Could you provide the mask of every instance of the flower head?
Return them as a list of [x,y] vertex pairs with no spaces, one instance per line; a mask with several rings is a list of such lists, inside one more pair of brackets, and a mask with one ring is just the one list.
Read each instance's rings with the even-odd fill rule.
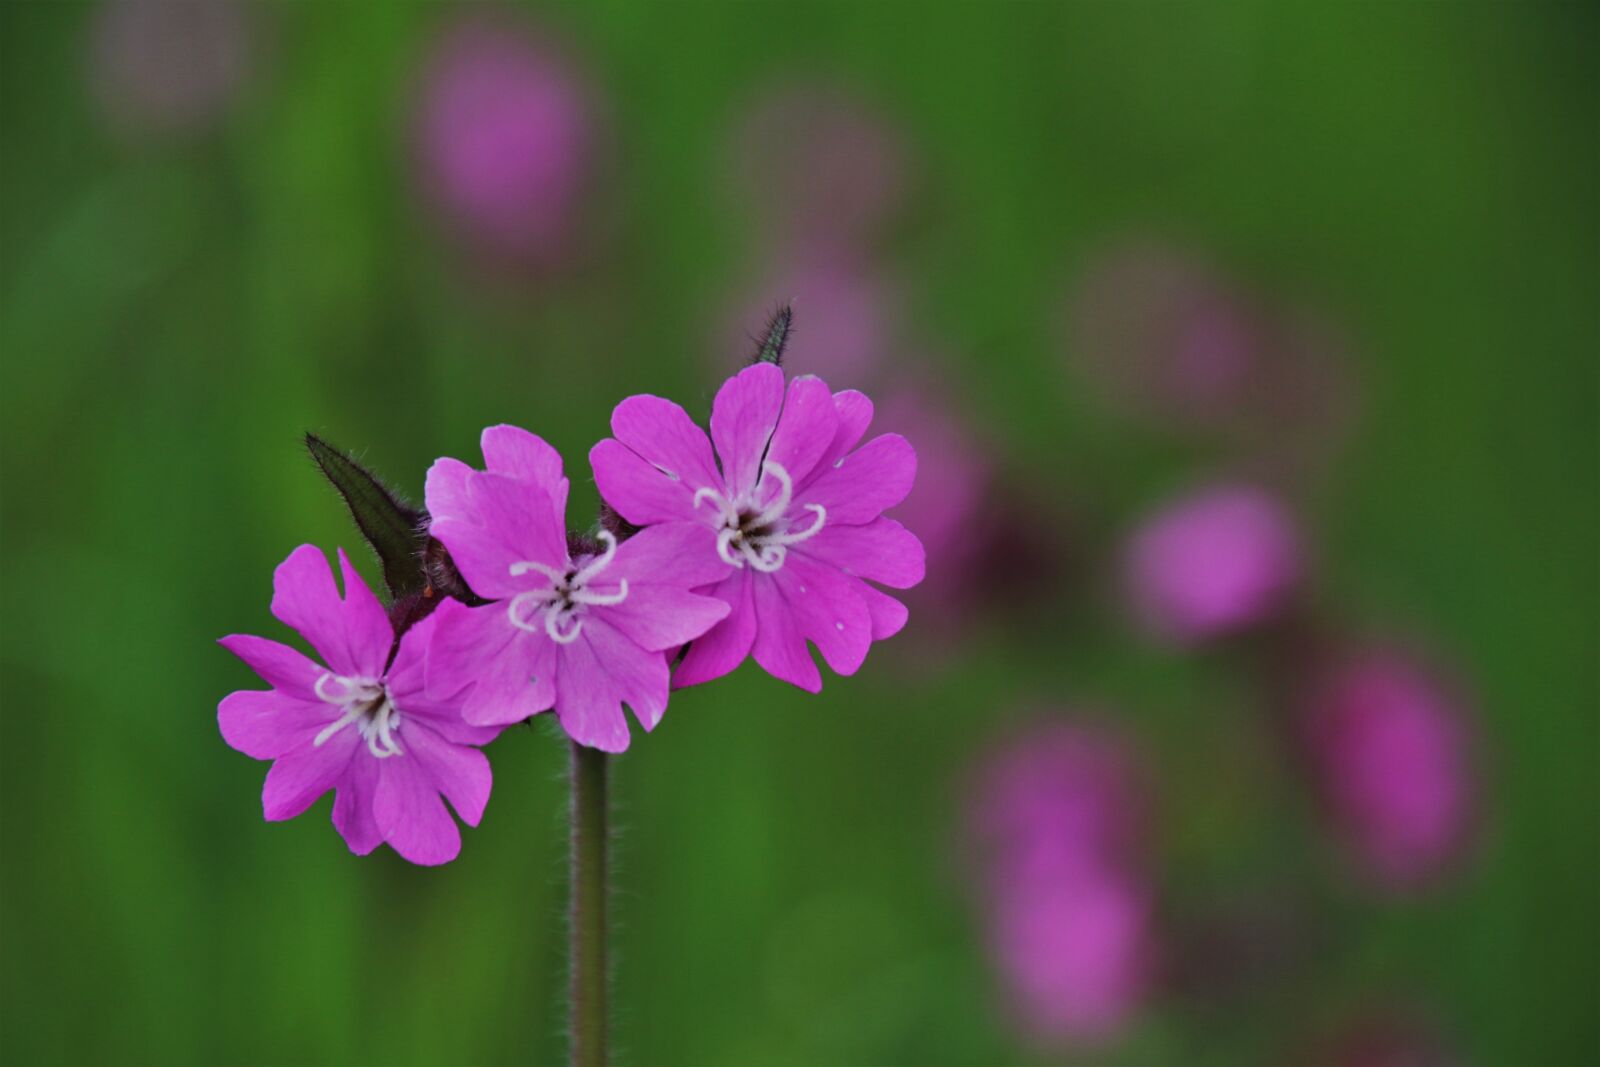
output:
[[473,592],[492,603],[471,607],[454,600],[439,607],[426,677],[431,692],[453,692],[469,686],[462,711],[469,724],[505,725],[553,708],[566,733],[582,744],[616,753],[628,747],[629,733],[622,705],[627,704],[648,731],[660,721],[669,697],[669,668],[663,653],[699,636],[729,613],[725,603],[689,590],[715,580],[721,572],[716,562],[690,550],[679,530],[647,530],[622,542],[606,531],[595,541],[567,538],[564,519],[568,487],[559,455],[542,439],[514,426],[495,426],[483,432],[484,472],[447,457],[429,470],[426,491],[432,535],[444,545]]
[[1470,729],[1462,706],[1446,683],[1415,659],[1393,648],[1365,649],[1322,674],[1308,696],[1302,726],[1326,809],[1365,874],[1383,888],[1402,891],[1431,883],[1462,854],[1474,827],[1476,785],[1470,758]]
[[1299,533],[1289,514],[1274,497],[1254,487],[1225,485],[1192,492],[1165,506],[1134,533],[1125,558],[1125,585],[1135,613],[1152,632],[1175,643],[1187,644],[1229,634],[1262,621],[1282,607],[1296,586],[1302,570]]
[[1143,857],[1144,783],[1132,750],[1120,736],[1079,724],[1058,724],[1029,732],[988,757],[977,777],[968,825],[991,950],[1005,984],[1010,1009],[1031,1039],[1048,1044],[1094,1044],[1119,1034],[1147,996],[1154,949],[1154,909]]
[[385,842],[411,862],[433,865],[450,861],[459,853],[460,834],[441,797],[471,826],[479,823],[492,785],[489,762],[475,747],[492,740],[499,730],[463,723],[457,700],[432,698],[424,692],[424,658],[433,623],[431,618],[405,632],[395,649],[394,633],[383,607],[340,549],[344,594],[341,598],[325,555],[313,545],[301,545],[275,570],[272,614],[310,641],[327,666],[320,665],[293,648],[262,637],[231,635],[220,641],[273,687],[268,691],[245,690],[232,693],[218,705],[219,727],[228,744],[253,758],[274,760],[262,793],[265,818],[274,821],[298,816],[330,789],[337,791],[332,820],[352,851],[363,855]]
[[554,47],[507,21],[474,16],[453,26],[436,43],[424,75],[416,135],[428,193],[471,242],[517,259],[545,262],[560,256],[569,247],[577,203],[590,177],[594,153],[593,111],[588,89],[573,64]]
[[867,582],[908,589],[924,577],[924,550],[914,535],[881,513],[904,499],[915,477],[916,455],[899,434],[883,434],[856,448],[872,418],[872,404],[863,394],[849,390],[835,394],[817,377],[802,376],[787,384],[778,366],[759,362],[726,382],[714,400],[710,439],[679,406],[656,396],[632,396],[617,406],[611,419],[615,437],[600,442],[589,454],[601,495],[622,517],[682,552],[683,568],[705,569],[704,588],[730,607],[727,617],[694,642],[678,667],[673,684],[692,685],[725,675],[750,655],[770,674],[813,692],[821,690],[821,676],[806,646],[812,641],[835,672],[849,675],[861,666],[871,643],[899,632],[908,617],[903,605]]

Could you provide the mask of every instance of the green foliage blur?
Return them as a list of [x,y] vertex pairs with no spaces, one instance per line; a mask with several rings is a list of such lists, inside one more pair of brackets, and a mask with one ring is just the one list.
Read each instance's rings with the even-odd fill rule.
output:
[[[1208,1011],[1159,1000],[1124,1043],[1085,1061],[1141,1067],[1281,1062],[1345,1006],[1396,993],[1425,1002],[1466,1063],[1568,1066],[1600,1062],[1596,456],[1600,20],[1582,4],[571,5],[538,13],[573,42],[605,100],[617,166],[594,203],[603,248],[586,264],[503,286],[482,284],[420,206],[408,138],[413,66],[446,7],[328,2],[263,4],[257,69],[218,129],[194,137],[135,138],[117,130],[90,88],[90,5],[8,0],[0,6],[0,441],[3,445],[3,742],[0,757],[0,1061],[10,1064],[551,1064],[562,1059],[564,746],[545,725],[513,729],[492,747],[495,795],[455,864],[423,871],[385,850],[357,860],[327,823],[328,800],[287,824],[260,820],[261,765],[225,747],[214,726],[216,701],[257,681],[213,642],[231,631],[286,636],[268,614],[272,568],[298,543],[360,545],[299,441],[307,428],[354,449],[416,499],[435,456],[474,458],[479,427],[508,420],[542,433],[568,457],[576,517],[597,503],[584,458],[621,396],[656,391],[703,415],[719,378],[708,352],[720,303],[758,257],[757,226],[722,195],[720,154],[741,102],[780,77],[843,78],[902,122],[919,162],[914,199],[890,250],[920,342],[947,355],[974,410],[1035,490],[1129,516],[1177,479],[1171,451],[1095,414],[1064,374],[1058,331],[1062,288],[1090,251],[1126,232],[1174,233],[1242,270],[1314,295],[1357,335],[1362,419],[1335,479],[1314,498],[1322,586],[1346,616],[1425,632],[1471,683],[1487,743],[1488,827],[1474,863],[1439,895],[1396,905],[1341,892],[1315,974],[1263,1001]],[[1126,719],[1151,745],[1163,782],[1160,886],[1168,903],[1275,863],[1323,871],[1302,804],[1240,798],[1241,732],[1256,699],[1225,661],[1160,654],[1129,634],[1095,582],[1019,623],[996,618],[928,666],[887,645],[814,699],[753,670],[676,696],[662,726],[617,762],[616,1033],[620,1063],[705,1065],[986,1064],[1045,1061],[1008,1031],[958,862],[961,783],[973,758],[1029,710],[1094,706]]]

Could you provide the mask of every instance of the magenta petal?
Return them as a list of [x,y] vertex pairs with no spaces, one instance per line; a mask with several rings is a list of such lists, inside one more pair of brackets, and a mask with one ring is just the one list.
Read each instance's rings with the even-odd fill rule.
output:
[[587,639],[581,638],[559,648],[557,696],[555,710],[564,730],[574,740],[587,746],[614,753],[626,750],[629,739],[627,723],[607,665],[600,662]]
[[366,855],[383,842],[383,836],[378,826],[374,812],[375,797],[379,776],[379,761],[372,759],[351,759],[348,771],[338,783],[332,818],[334,824],[353,854]]
[[753,596],[757,619],[757,630],[751,653],[758,664],[774,677],[814,693],[821,691],[821,677],[798,626],[793,610],[786,600],[773,576],[761,575],[752,578]]
[[488,471],[532,483],[545,491],[550,498],[559,517],[565,515],[569,483],[564,474],[562,459],[557,451],[540,437],[522,428],[507,424],[489,426],[481,433],[480,444]]
[[[667,705],[670,687],[670,669],[664,653],[642,649],[626,635],[606,624],[611,621],[608,615],[604,620],[592,618],[585,623],[583,634],[598,662],[605,665],[608,678],[618,698],[628,705],[647,732],[659,723]],[[721,601],[713,601],[726,610]]]
[[471,467],[459,460],[445,457],[435,461],[428,470],[425,483],[425,500],[427,509],[433,521],[458,519],[471,520],[475,517],[471,508],[468,487],[471,476],[475,473]]
[[589,456],[597,487],[602,498],[629,522],[640,525],[689,521],[708,522],[711,518],[704,512],[697,515],[693,503],[694,486],[669,476],[613,437],[601,441],[592,448]]
[[854,582],[856,591],[867,608],[871,619],[873,641],[884,640],[897,634],[905,625],[908,619],[908,611],[905,605],[893,597],[858,579]]
[[270,639],[249,635],[230,635],[220,639],[218,643],[235,655],[272,686],[286,695],[304,700],[318,700],[314,690],[317,679],[328,672],[296,649]]
[[459,854],[460,844],[459,828],[449,814],[427,771],[419,761],[407,755],[379,760],[379,780],[375,795],[374,815],[385,840],[406,860],[421,865],[438,865],[452,860]]
[[286,820],[300,814],[340,781],[349,766],[360,742],[359,730],[347,726],[328,738],[319,746],[309,740],[279,757],[268,772],[263,792],[263,816],[270,821]]
[[360,675],[369,678],[383,677],[393,642],[393,629],[384,606],[357,572],[344,549],[339,547],[338,551],[344,588],[343,614],[347,635],[347,640]]
[[[466,692],[477,679],[478,670],[462,672],[457,664],[455,685],[440,683],[441,696],[429,697],[426,688],[426,673],[433,636],[442,612],[453,614],[455,609],[468,610],[458,602],[449,601],[406,632],[388,672],[386,684],[397,709],[406,717],[425,719],[429,727],[447,740],[459,744],[482,745],[492,741],[500,732],[499,726],[473,726],[463,719],[463,708]],[[462,680],[463,673],[471,680]]]
[[447,547],[455,564],[472,589],[481,596],[499,600],[549,581],[538,573],[514,575],[511,568],[528,560],[559,569],[567,563],[565,533],[548,493],[533,484],[494,474],[474,474],[470,483],[470,505],[476,517],[473,521],[457,520],[434,521],[429,531]]
[[554,702],[555,658],[552,643],[542,635],[520,631],[510,623],[505,602],[473,608],[451,601],[438,608],[425,671],[429,699],[450,699],[471,684],[461,707],[464,720],[475,727],[503,726],[549,709]]
[[243,690],[230,694],[221,701],[218,708],[218,724],[223,737],[229,746],[255,759],[274,759],[309,741],[339,716],[338,711],[323,701],[298,699],[278,690],[266,691]]
[[827,507],[827,523],[850,525],[864,524],[876,518],[885,510],[901,502],[910,491],[916,474],[916,455],[910,444],[898,434],[885,434],[873,439],[856,451],[837,461],[834,468],[826,471],[796,494],[797,504],[817,503]]
[[766,458],[782,466],[796,485],[800,485],[827,452],[837,430],[838,419],[831,391],[821,379],[809,375],[795,378],[790,384],[780,420],[772,435]]
[[723,385],[714,401],[711,422],[712,437],[721,460],[727,489],[736,496],[753,487],[758,480],[760,462],[779,417],[784,397],[784,376],[780,368],[770,363],[759,363],[745,368]]
[[430,729],[430,724],[413,721],[403,728],[403,742],[406,754],[421,763],[436,790],[445,796],[462,820],[472,826],[478,825],[488,800],[492,785],[492,774],[488,758],[476,748],[451,743]]
[[630,584],[641,583],[697,588],[718,583],[728,577],[734,569],[717,554],[717,531],[703,521],[689,522],[668,522],[648,527],[621,544],[614,559],[604,576],[605,582],[627,578]]
[[814,538],[796,547],[793,551],[834,566],[848,573],[896,588],[909,588],[921,582],[925,573],[925,555],[920,541],[899,523],[889,518],[880,518],[865,525],[855,526],[829,524]]
[[872,640],[872,624],[868,609],[853,587],[860,584],[833,567],[792,555],[785,565],[772,576],[792,613],[796,629],[818,647],[831,669],[842,675],[852,675],[863,664]]
[[274,575],[274,594],[271,609],[275,617],[301,634],[314,646],[335,673],[347,675],[359,674],[356,651],[351,647],[343,616],[343,605],[326,557],[316,546],[307,544],[297,547],[276,569]]
[[746,568],[735,571],[719,585],[708,591],[731,606],[729,615],[691,644],[688,651],[673,673],[673,687],[680,688],[703,683],[723,676],[735,669],[749,654],[756,635],[757,621],[754,606],[751,573]]
[[836,419],[836,427],[832,440],[822,456],[815,465],[809,481],[819,477],[857,446],[871,423],[874,413],[873,402],[864,394],[855,390],[845,390],[833,394]]
[[642,649],[659,652],[679,646],[702,635],[728,615],[730,606],[716,597],[699,595],[671,586],[641,584],[631,587],[627,599],[619,605],[592,609],[591,618],[598,618],[620,631]]
[[648,463],[693,488],[721,486],[722,482],[707,435],[678,404],[653,395],[636,395],[623,400],[613,411],[611,426],[616,439]]

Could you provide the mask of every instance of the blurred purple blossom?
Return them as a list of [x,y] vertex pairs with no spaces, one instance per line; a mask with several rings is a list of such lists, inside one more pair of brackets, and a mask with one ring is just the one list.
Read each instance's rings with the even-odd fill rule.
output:
[[254,27],[249,11],[237,0],[108,0],[98,10],[92,27],[91,76],[98,99],[114,126],[136,133],[195,134],[215,126],[238,96],[251,71]]
[[872,383],[875,370],[884,359],[896,333],[897,301],[892,286],[872,269],[849,255],[790,259],[767,271],[758,285],[741,294],[727,314],[724,340],[716,349],[744,362],[755,348],[754,333],[779,304],[789,303],[794,311],[794,323],[784,357],[784,366],[795,374],[816,374],[835,388],[860,388]]
[[788,252],[808,255],[868,250],[900,207],[908,180],[907,151],[898,130],[887,118],[844,90],[814,84],[776,89],[756,99],[735,129],[732,146],[734,180],[763,224],[773,227],[772,239]]
[[595,107],[591,93],[575,62],[551,40],[507,18],[471,15],[446,28],[433,43],[424,67],[415,133],[427,195],[468,242],[494,254],[545,266],[571,252],[583,195],[592,179],[596,157]]
[[1107,730],[1078,724],[1052,724],[1018,737],[989,757],[978,774],[969,812],[968,832],[992,950],[1008,992],[1009,1005],[1027,1036],[1044,1044],[1096,1044],[1116,1038],[1148,993],[1154,954],[1152,901],[1144,868],[1145,782],[1130,743]]
[[1348,420],[1352,396],[1346,343],[1331,324],[1303,311],[1269,303],[1201,258],[1160,243],[1134,240],[1112,247],[1087,266],[1070,296],[1068,342],[1072,360],[1084,381],[1120,409],[1160,425],[1217,435],[1253,450],[1270,463],[1304,465],[1329,449]]
[[1374,646],[1357,651],[1320,675],[1306,698],[1302,728],[1321,797],[1329,817],[1365,875],[1380,887],[1392,891],[1414,890],[1432,884],[1460,858],[1476,826],[1477,785],[1471,755],[1471,733],[1468,713],[1454,686],[1414,656],[1396,647]]
[[1124,558],[1124,582],[1131,607],[1142,624],[1158,637],[1179,644],[1189,644],[1229,634],[1264,621],[1283,607],[1295,589],[1304,568],[1300,535],[1295,522],[1283,504],[1264,490],[1246,485],[1221,484],[1189,492],[1163,505],[1132,534]]

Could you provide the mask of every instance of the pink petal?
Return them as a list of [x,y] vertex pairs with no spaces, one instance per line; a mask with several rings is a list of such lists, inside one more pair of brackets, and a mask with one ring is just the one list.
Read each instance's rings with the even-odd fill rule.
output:
[[569,483],[564,475],[562,459],[557,451],[540,437],[524,429],[508,424],[487,427],[481,434],[480,443],[488,471],[531,483],[546,491],[560,517],[565,515]]
[[470,504],[476,516],[472,522],[453,519],[433,522],[430,533],[444,543],[461,574],[476,593],[494,600],[509,597],[547,579],[537,573],[514,577],[512,566],[528,560],[560,569],[567,564],[565,532],[549,495],[540,487],[499,474],[473,474],[469,486]]
[[831,391],[821,379],[808,375],[794,379],[790,384],[781,417],[773,434],[767,452],[768,459],[781,465],[796,485],[800,485],[830,448],[838,427],[838,418]]
[[[597,662],[603,664],[616,697],[627,705],[647,731],[652,730],[660,720],[667,706],[670,686],[670,669],[665,655],[658,651],[646,651],[624,634],[608,625],[609,619],[601,620],[592,618],[585,622],[582,639],[588,642]],[[727,605],[714,601],[725,609]]]
[[345,596],[341,599],[325,554],[313,545],[301,545],[275,570],[272,609],[274,615],[307,638],[336,673],[369,677],[381,676],[393,635],[383,607],[353,567],[342,548],[338,552],[345,585]]
[[359,732],[351,726],[340,730],[319,746],[307,741],[279,757],[267,774],[262,797],[264,816],[268,821],[282,821],[297,816],[338,783],[347,770],[360,742]]
[[891,596],[864,582],[855,579],[856,591],[867,608],[871,619],[873,641],[884,640],[897,634],[908,621],[908,611],[905,605]]
[[818,503],[826,507],[828,524],[856,525],[870,522],[887,509],[901,502],[911,489],[916,474],[916,455],[909,443],[898,434],[885,434],[875,438],[858,450],[837,461],[834,468],[825,472],[796,494],[796,504]]
[[714,401],[711,422],[712,437],[722,464],[726,485],[731,494],[738,495],[754,486],[758,479],[760,460],[778,420],[784,397],[784,377],[780,368],[770,363],[759,363],[745,368],[723,385]]
[[611,427],[616,439],[639,456],[671,477],[675,476],[692,489],[722,486],[722,478],[715,463],[709,440],[704,430],[695,424],[681,406],[659,397],[648,395],[634,395],[619,403],[612,414]]
[[601,441],[592,448],[589,457],[600,496],[628,521],[640,525],[687,521],[710,522],[712,517],[704,508],[697,514],[693,504],[694,487],[681,480],[670,477],[616,439],[610,438]]
[[728,616],[692,643],[684,658],[673,672],[673,687],[680,688],[703,683],[723,676],[735,669],[749,654],[756,635],[757,623],[750,570],[740,568],[709,592],[730,605],[731,610]]
[[856,526],[827,524],[815,537],[795,547],[790,551],[827,563],[847,573],[897,588],[909,588],[921,582],[925,573],[925,554],[920,541],[895,520],[880,518],[865,525]]
[[580,639],[558,648],[556,713],[566,733],[581,744],[612,753],[624,751],[628,747],[629,735],[627,723],[607,667],[599,661],[588,640]]
[[601,619],[624,634],[642,649],[659,652],[679,646],[701,636],[729,614],[730,606],[716,597],[693,594],[684,589],[668,586],[630,583],[629,597],[619,605],[593,608],[588,617]]
[[338,783],[332,818],[334,824],[354,855],[367,855],[383,842],[383,836],[378,826],[374,812],[375,797],[379,778],[379,761],[374,759],[352,759],[347,773]]
[[448,614],[454,614],[455,609],[471,610],[455,601],[448,601],[432,614],[406,632],[388,672],[386,685],[396,706],[404,716],[424,718],[431,728],[447,740],[460,744],[482,745],[491,741],[501,732],[499,726],[473,726],[464,721],[463,710],[466,693],[481,672],[475,669],[464,672],[455,664],[455,673],[459,676],[453,686],[440,684],[444,697],[430,697],[426,690],[428,655],[441,612],[453,605]]
[[429,646],[426,668],[426,688],[431,699],[451,699],[467,685],[473,686],[462,703],[462,716],[468,724],[482,727],[507,725],[551,708],[555,695],[555,660],[552,641],[540,634],[521,631],[510,623],[505,602],[470,608],[451,600],[435,611],[436,623]]
[[428,470],[425,483],[425,504],[433,522],[454,519],[473,520],[475,516],[471,507],[468,487],[471,477],[475,473],[471,467],[459,460],[446,457],[435,460]]
[[[872,640],[872,626],[869,612],[847,576],[833,567],[793,556],[772,577],[789,609],[795,630],[815,644],[830,667],[840,675],[851,675],[862,665]],[[763,616],[761,626],[767,625]]]
[[270,639],[249,635],[229,635],[219,640],[219,644],[238,657],[264,680],[286,695],[304,700],[318,700],[313,689],[318,678],[328,672],[296,649]]
[[229,746],[255,759],[274,759],[308,741],[338,717],[338,711],[323,701],[298,699],[278,690],[266,691],[243,690],[229,694],[218,705],[218,724],[223,737]]
[[821,691],[821,677],[798,626],[792,610],[772,576],[760,575],[752,578],[754,604],[758,622],[752,653],[757,663],[772,676],[814,693]]
[[[836,417],[836,429],[832,440],[822,456],[813,467],[811,478],[819,477],[854,448],[864,435],[873,418],[874,408],[871,400],[864,394],[854,390],[845,390],[833,394]],[[797,480],[797,486],[806,484]]]
[[413,721],[402,726],[402,745],[406,754],[422,764],[436,790],[445,796],[463,821],[472,826],[479,824],[492,788],[492,775],[488,758],[476,748],[451,743],[433,731],[429,724]]
[[423,865],[438,865],[452,860],[459,854],[460,844],[459,828],[449,814],[427,771],[418,760],[403,755],[379,760],[379,778],[374,801],[374,815],[385,840],[406,860]]
[[602,577],[605,582],[626,578],[632,584],[641,583],[696,588],[717,583],[727,578],[734,569],[718,555],[716,546],[717,532],[704,521],[689,522],[667,522],[648,527],[619,545],[616,557]]

